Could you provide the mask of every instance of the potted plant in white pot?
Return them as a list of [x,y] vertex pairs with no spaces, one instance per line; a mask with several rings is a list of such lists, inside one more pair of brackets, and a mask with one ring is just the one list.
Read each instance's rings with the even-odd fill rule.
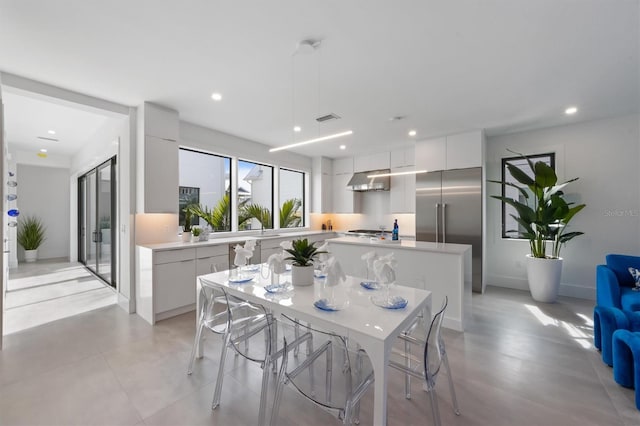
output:
[[315,246],[315,242],[309,243],[308,239],[293,240],[291,249],[285,249],[291,256],[286,258],[285,260],[292,260],[292,282],[294,286],[308,286],[313,285],[314,279],[314,269],[313,260],[319,255],[328,252],[326,251],[320,250]]
[[188,205],[183,209],[184,215],[184,221],[182,237],[182,242],[189,242],[191,239],[191,234],[192,228],[191,223],[192,223],[191,219],[193,214],[192,205]]
[[28,216],[21,220],[18,221],[17,242],[25,249],[25,262],[34,262],[37,260],[38,248],[44,242],[45,238],[44,236],[45,228],[40,219],[34,216]]
[[[514,207],[518,215],[511,215],[519,225],[520,229],[505,231],[516,235],[521,238],[529,240],[531,252],[527,257],[527,276],[531,293],[535,301],[550,303],[556,302],[560,283],[562,264],[560,253],[562,246],[575,237],[583,234],[583,232],[567,232],[567,226],[572,218],[585,207],[585,204],[575,205],[566,201],[562,189],[578,177],[559,184],[554,169],[542,161],[534,162],[524,155],[516,153],[527,161],[528,170],[523,170],[512,164],[507,163],[507,167],[512,176],[520,185],[514,183],[499,181],[490,181],[516,188],[520,195],[518,200],[503,196],[491,196]],[[551,244],[551,253],[547,254],[547,248]]]

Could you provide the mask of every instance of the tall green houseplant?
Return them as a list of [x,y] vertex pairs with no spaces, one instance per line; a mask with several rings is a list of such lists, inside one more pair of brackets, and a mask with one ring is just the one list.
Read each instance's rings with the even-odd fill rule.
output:
[[23,219],[18,221],[17,242],[26,250],[37,250],[41,244],[45,241],[45,228],[40,219],[35,216],[27,216]]
[[[521,238],[529,240],[532,258],[559,258],[562,246],[583,232],[567,232],[567,226],[574,216],[585,207],[585,204],[576,205],[565,200],[563,190],[568,184],[577,180],[577,178],[558,184],[558,179],[554,169],[542,161],[534,162],[525,155],[513,152],[527,161],[528,170],[523,170],[512,164],[507,163],[507,167],[512,176],[520,185],[504,181],[489,181],[516,188],[521,196],[519,200],[504,196],[491,196],[515,208],[517,215],[510,214],[522,228],[517,230],[507,230]],[[551,255],[547,255],[547,244],[550,240],[552,244]]]

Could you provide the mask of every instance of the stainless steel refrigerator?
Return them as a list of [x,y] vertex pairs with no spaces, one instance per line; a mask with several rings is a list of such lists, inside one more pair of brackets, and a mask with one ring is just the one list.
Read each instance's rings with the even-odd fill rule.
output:
[[482,292],[483,237],[482,232],[482,168],[477,168],[449,170],[420,174],[416,174],[416,239],[420,241],[467,244],[472,245],[472,288],[474,292]]

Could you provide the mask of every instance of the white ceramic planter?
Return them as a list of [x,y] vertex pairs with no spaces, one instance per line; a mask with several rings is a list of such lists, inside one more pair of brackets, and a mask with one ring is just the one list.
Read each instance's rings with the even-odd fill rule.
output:
[[34,249],[36,250],[26,250],[24,251],[25,255],[25,262],[30,263],[35,262],[37,259],[38,249]]
[[309,286],[313,285],[314,281],[314,265],[304,266],[300,266],[292,265],[292,282],[294,286]]
[[182,241],[185,242],[189,242],[191,239],[191,231],[183,231],[182,235],[181,233]]
[[562,258],[548,259],[537,258],[527,255],[527,273],[530,291],[533,299],[539,302],[549,303],[553,303],[557,300],[561,278],[562,266]]

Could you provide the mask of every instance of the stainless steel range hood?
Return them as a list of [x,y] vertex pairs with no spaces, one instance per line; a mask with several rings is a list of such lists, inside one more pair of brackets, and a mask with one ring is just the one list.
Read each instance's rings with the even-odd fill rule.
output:
[[354,191],[358,191],[362,192],[369,191],[388,191],[390,188],[390,176],[378,177],[367,177],[370,176],[380,174],[386,174],[390,173],[390,169],[382,169],[380,170],[375,170],[364,172],[359,172],[355,173],[346,186],[350,187]]

